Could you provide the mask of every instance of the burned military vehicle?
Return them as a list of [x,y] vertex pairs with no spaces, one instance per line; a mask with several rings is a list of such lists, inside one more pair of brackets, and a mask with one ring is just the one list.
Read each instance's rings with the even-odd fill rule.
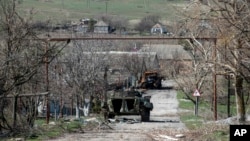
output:
[[108,94],[108,98],[109,118],[112,118],[117,115],[140,115],[141,117],[141,121],[146,122],[150,120],[150,112],[153,108],[153,104],[150,101],[151,96],[143,96],[140,92],[133,89],[132,90],[128,90],[112,91]]
[[143,73],[139,81],[139,87],[145,89],[161,89],[162,87],[161,80],[162,82],[163,77],[161,77],[159,73],[156,71],[147,71]]

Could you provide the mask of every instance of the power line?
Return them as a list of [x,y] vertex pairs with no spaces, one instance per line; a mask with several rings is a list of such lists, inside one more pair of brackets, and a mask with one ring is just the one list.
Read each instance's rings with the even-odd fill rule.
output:
[[[51,38],[40,38],[41,40],[52,41],[64,41],[81,40],[179,40],[184,39],[193,40],[194,38],[188,37],[65,37],[59,38],[53,37]],[[196,38],[195,39],[200,40],[216,40],[219,38],[213,37],[194,37]]]

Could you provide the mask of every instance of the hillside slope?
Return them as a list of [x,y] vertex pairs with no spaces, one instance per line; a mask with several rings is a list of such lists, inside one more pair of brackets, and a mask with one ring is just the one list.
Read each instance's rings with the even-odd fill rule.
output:
[[35,13],[34,19],[43,21],[49,19],[56,22],[65,21],[79,20],[81,18],[92,18],[96,16],[105,14],[112,15],[116,15],[120,16],[125,17],[130,20],[139,19],[147,15],[154,14],[159,15],[163,19],[171,21],[176,20],[176,15],[178,14],[177,9],[181,8],[188,0],[125,0],[127,1],[121,0],[62,0],[18,0],[20,1],[17,6],[19,11],[24,15],[28,15],[30,12]]

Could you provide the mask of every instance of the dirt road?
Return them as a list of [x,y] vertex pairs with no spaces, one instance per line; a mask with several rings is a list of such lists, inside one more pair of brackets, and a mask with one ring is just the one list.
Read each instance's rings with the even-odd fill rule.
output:
[[[180,122],[178,114],[178,102],[176,98],[176,91],[172,89],[163,89],[159,90],[150,90],[146,91],[146,95],[152,96],[150,101],[154,104],[154,108],[151,112],[150,122],[140,122],[140,116],[133,116],[119,117],[122,118],[133,119],[133,121],[139,121],[137,122],[130,123],[126,122],[112,123],[108,125],[114,129],[112,130],[102,130],[102,129],[94,131],[82,133],[83,134],[67,134],[60,138],[52,140],[50,141],[86,141],[84,140],[93,141],[110,141],[114,140],[119,141],[153,141],[157,140],[161,141],[162,140],[166,141],[170,140],[178,140],[175,136],[167,134],[170,132],[174,132],[180,134],[181,134],[182,130],[186,129],[184,124]],[[173,81],[165,81],[162,86],[169,86],[173,85]],[[168,132],[161,132],[163,131],[170,131]]]

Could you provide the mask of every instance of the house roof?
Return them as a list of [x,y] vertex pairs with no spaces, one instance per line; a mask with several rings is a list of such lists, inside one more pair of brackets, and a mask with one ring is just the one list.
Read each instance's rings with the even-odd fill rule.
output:
[[110,51],[108,52],[93,52],[95,53],[88,52],[84,52],[84,54],[92,55],[96,55],[100,57],[101,56],[103,61],[107,60],[108,64],[112,66],[109,67],[114,67],[112,68],[119,67],[124,67],[119,65],[123,65],[124,62],[128,61],[132,61],[140,63],[137,65],[142,65],[142,63],[145,63],[145,67],[148,69],[159,69],[160,66],[159,65],[158,58],[156,52],[132,52],[114,51]]
[[143,52],[148,52],[148,51],[152,52],[156,52],[159,59],[162,60],[171,60],[175,58],[176,59],[177,54],[179,58],[179,59],[184,60],[191,60],[192,58],[186,50],[184,50],[183,46],[179,45],[175,45],[159,44],[147,44],[143,46],[140,51]]
[[110,26],[107,24],[103,21],[99,21],[93,26]]
[[156,24],[151,28],[163,28],[164,26],[162,24],[158,23]]

